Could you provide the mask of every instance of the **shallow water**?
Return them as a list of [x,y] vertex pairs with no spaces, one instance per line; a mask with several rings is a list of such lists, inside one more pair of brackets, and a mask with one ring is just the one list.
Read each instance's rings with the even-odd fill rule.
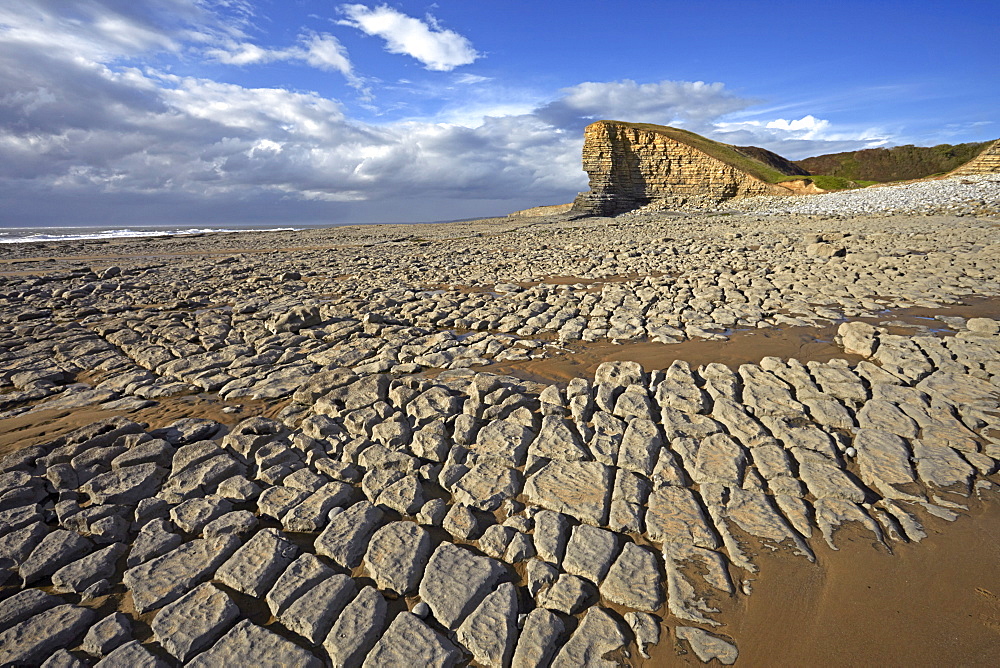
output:
[[[726,340],[690,339],[673,345],[644,341],[616,344],[606,341],[590,343],[578,342],[566,344],[567,354],[542,359],[488,365],[476,369],[546,384],[564,384],[577,377],[593,377],[596,368],[604,361],[638,361],[646,370],[665,369],[675,360],[686,360],[693,368],[715,362],[723,364],[735,370],[742,364],[757,364],[765,357],[794,358],[803,363],[811,361],[827,362],[833,359],[845,359],[854,364],[865,358],[845,353],[834,341],[840,322],[824,327],[790,327],[734,330]],[[919,307],[890,310],[876,317],[850,318],[886,328],[890,334],[913,335],[921,332],[945,337],[956,333],[941,318],[997,317],[1000,312],[1000,297],[969,297],[962,303],[935,308]]]
[[194,228],[189,226],[146,226],[112,227],[80,226],[74,227],[20,228],[8,228],[0,229],[0,244],[87,240],[106,240],[126,238],[138,238],[197,235],[221,233],[258,232],[285,232],[302,231],[304,227],[242,226]]

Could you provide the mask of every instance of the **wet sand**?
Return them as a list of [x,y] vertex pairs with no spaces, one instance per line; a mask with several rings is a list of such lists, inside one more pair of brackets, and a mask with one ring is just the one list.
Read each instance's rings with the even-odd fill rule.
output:
[[[761,569],[752,579],[752,595],[729,598],[718,618],[726,624],[712,633],[739,639],[739,666],[797,667],[812,666],[993,666],[1000,646],[1000,500],[988,495],[984,500],[970,499],[970,512],[953,522],[921,515],[928,537],[919,543],[893,543],[893,555],[872,540],[872,535],[846,527],[834,534],[838,552],[817,544],[815,564],[786,551],[753,550],[753,560]],[[634,653],[631,663],[645,668],[703,664],[671,630],[644,660]]]
[[841,532],[835,536],[840,551],[819,546],[816,565],[786,553],[758,552],[753,559],[761,566],[750,597],[740,597],[723,630],[740,639],[740,666],[876,665],[881,666],[995,666],[1000,641],[1000,504],[995,497],[983,502],[972,500],[969,514],[953,522],[922,516],[929,536],[919,543],[893,544],[894,554],[872,545],[871,534]]
[[[123,416],[147,424],[149,429],[162,428],[182,418],[197,418],[210,419],[230,427],[250,416],[274,417],[289,401],[223,401],[215,395],[204,394],[168,397],[156,400],[156,405],[144,408],[139,411],[103,410],[98,407],[88,407],[84,409],[40,409],[5,419],[0,419],[0,457],[25,447],[46,443],[74,430],[112,416]],[[230,413],[222,410],[227,406],[237,407],[238,411]]]
[[728,340],[709,341],[703,340],[689,340],[675,344],[644,342],[616,344],[610,342],[574,343],[565,345],[569,352],[560,356],[543,359],[478,367],[477,370],[506,375],[547,384],[564,384],[577,377],[592,377],[598,366],[607,361],[631,360],[641,363],[646,370],[666,369],[675,360],[686,360],[693,368],[715,362],[737,369],[741,364],[758,363],[763,357],[772,356],[824,362],[834,359],[846,359],[854,363],[863,358],[847,354],[832,341],[837,328],[790,327],[739,331],[731,334]]
[[[480,366],[476,370],[512,376],[524,380],[546,384],[565,384],[575,377],[593,377],[596,368],[604,362],[630,360],[639,362],[646,370],[665,369],[675,360],[687,361],[692,368],[717,362],[736,370],[741,364],[758,364],[764,357],[795,358],[804,364],[811,361],[827,362],[833,359],[845,359],[853,365],[865,358],[845,353],[834,341],[840,323],[825,327],[792,327],[737,330],[729,333],[727,340],[687,340],[673,345],[646,341],[616,344],[606,341],[589,343],[577,342],[565,344],[566,353],[544,359]],[[1000,313],[1000,297],[968,297],[960,304],[937,307],[916,307],[891,310],[873,317],[849,318],[884,327],[889,333],[911,335],[922,329],[943,337],[954,334],[945,321],[937,317],[954,318],[997,317]]]

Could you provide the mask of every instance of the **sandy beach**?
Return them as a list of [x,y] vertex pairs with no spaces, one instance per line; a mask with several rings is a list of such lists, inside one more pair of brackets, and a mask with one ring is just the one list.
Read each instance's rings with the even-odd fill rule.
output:
[[963,217],[945,213],[773,214],[757,209],[583,217],[571,215],[464,222],[8,244],[0,265],[0,663],[95,662],[113,650],[122,661],[153,656],[164,665],[281,660],[304,665],[700,665],[703,661],[751,666],[993,665],[1000,643],[1000,217],[984,209]]

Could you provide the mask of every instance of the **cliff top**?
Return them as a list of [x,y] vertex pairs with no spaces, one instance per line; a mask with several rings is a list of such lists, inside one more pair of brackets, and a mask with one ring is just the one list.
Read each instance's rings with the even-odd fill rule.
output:
[[[689,146],[767,183],[776,183],[789,180],[789,177],[808,175],[804,170],[778,155],[757,147],[739,147],[715,141],[689,131],[674,127],[643,123],[635,123],[619,121],[604,120],[596,122],[632,128],[639,130],[657,133]],[[766,158],[769,164],[753,157],[747,153]]]

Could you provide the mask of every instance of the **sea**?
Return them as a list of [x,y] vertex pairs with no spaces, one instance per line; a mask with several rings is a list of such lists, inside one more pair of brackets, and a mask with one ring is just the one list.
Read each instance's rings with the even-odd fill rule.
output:
[[252,224],[220,227],[195,227],[179,225],[129,226],[102,227],[98,226],[58,227],[0,227],[0,244],[8,244],[72,240],[104,240],[120,238],[157,237],[216,233],[265,232],[293,232],[316,227],[330,227],[331,223],[320,225],[277,226],[264,224],[256,225]]

